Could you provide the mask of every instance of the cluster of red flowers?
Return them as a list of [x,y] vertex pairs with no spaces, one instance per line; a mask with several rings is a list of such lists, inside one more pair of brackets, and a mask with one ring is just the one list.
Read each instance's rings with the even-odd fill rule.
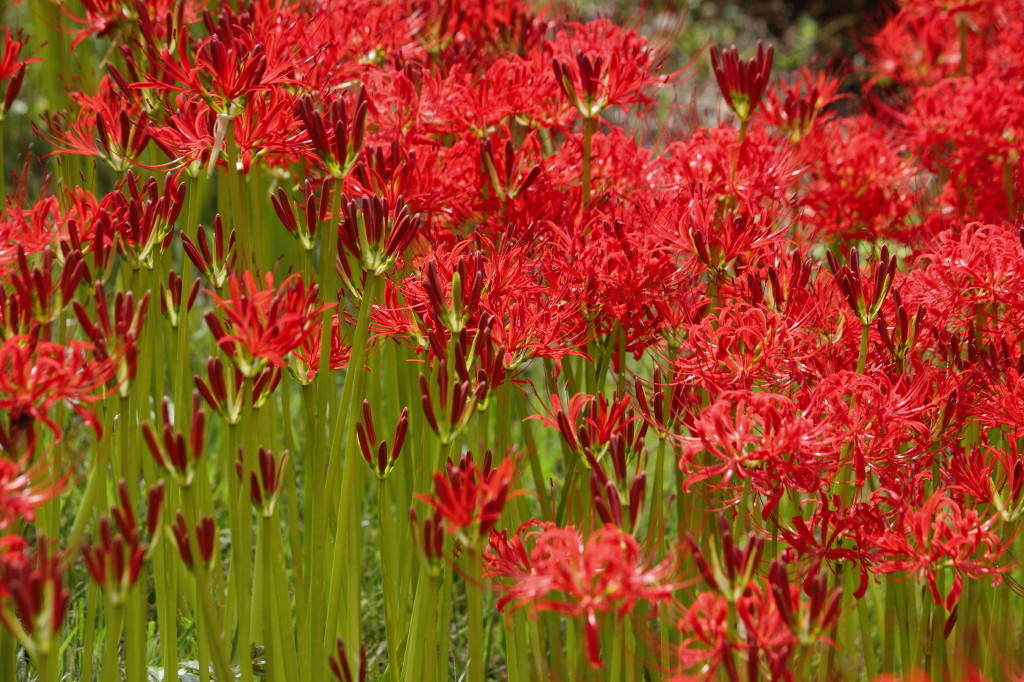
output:
[[[800,659],[834,643],[841,608],[868,609],[863,601],[882,581],[915,580],[954,629],[959,600],[969,584],[1018,584],[1013,524],[1024,514],[1024,1],[941,3],[904,0],[865,44],[866,72],[772,75],[774,51],[712,48],[709,63],[725,104],[720,121],[668,130],[655,143],[624,123],[640,119],[681,79],[667,68],[665,51],[634,31],[605,20],[577,23],[539,13],[520,0],[456,4],[429,0],[84,0],[59,4],[72,46],[100,39],[110,46],[103,75],[51,117],[38,133],[78,170],[76,156],[102,163],[109,193],[18,173],[0,201],[0,617],[35,657],[57,634],[69,599],[61,574],[79,549],[24,532],[37,510],[76,481],[79,462],[62,451],[65,432],[84,423],[98,442],[114,424],[121,443],[145,443],[179,488],[223,475],[234,508],[248,486],[267,519],[302,470],[306,496],[355,479],[329,456],[361,457],[398,504],[429,506],[424,554],[440,561],[445,528],[499,594],[497,610],[551,612],[579,622],[588,661],[595,668],[614,644],[613,622],[671,618],[672,633],[660,633],[664,674],[792,679]],[[93,460],[129,479],[93,545],[84,545],[88,571],[119,600],[137,580],[149,549],[136,526],[141,470],[108,461],[108,439]],[[283,443],[228,440],[221,466],[198,465],[207,448],[202,398],[222,418],[212,430],[236,425],[250,409],[282,409]],[[26,38],[9,28],[0,42],[0,126],[37,60],[26,57]],[[215,559],[213,519],[181,516],[173,532],[185,561]],[[378,438],[364,397],[393,382],[401,413],[391,449]],[[407,433],[411,444],[451,456],[406,463],[398,456]],[[293,436],[291,401],[301,395],[308,434]],[[342,647],[330,666],[339,680],[357,667]],[[842,83],[861,75],[862,95],[838,105]],[[296,533],[303,513],[321,510],[288,500]],[[155,538],[163,489],[149,500]],[[536,495],[516,495],[529,467]],[[489,452],[482,467],[463,449]],[[345,371],[344,392],[334,390],[335,373]]]

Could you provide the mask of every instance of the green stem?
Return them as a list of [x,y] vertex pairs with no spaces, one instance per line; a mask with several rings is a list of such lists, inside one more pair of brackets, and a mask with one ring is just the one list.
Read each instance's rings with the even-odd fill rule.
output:
[[123,610],[121,606],[112,604],[110,600],[106,600],[105,615],[105,625],[106,629],[103,659],[101,669],[101,681],[106,682],[118,682],[121,678],[119,660],[119,648],[121,636]]
[[[333,491],[332,472],[336,470],[339,457],[343,460],[340,492],[337,496],[338,519],[327,604],[327,626],[322,634],[324,650],[328,650],[337,635],[343,596],[345,620],[341,638],[349,644],[350,667],[357,668],[360,637],[360,595],[359,582],[362,568],[359,514],[361,498],[358,488],[360,470],[356,444],[356,424],[361,407],[365,374],[366,342],[373,303],[383,283],[382,278],[368,274],[364,288],[354,335],[350,361],[331,445],[327,481],[327,492]],[[345,439],[345,449],[342,456],[340,449],[343,435]],[[343,421],[346,413],[344,407],[348,407],[348,419]]]
[[199,507],[192,487],[183,488],[185,496],[183,508],[187,529],[188,541],[191,555],[194,559],[192,569],[196,584],[196,596],[206,628],[207,635],[206,640],[212,647],[213,662],[216,675],[219,680],[235,680],[231,667],[229,652],[224,637],[224,633],[212,598],[213,586],[210,581],[207,568],[200,553],[195,530],[196,519],[194,510]]
[[466,561],[464,566],[467,601],[467,627],[469,654],[468,673],[468,682],[484,682],[486,678],[486,668],[483,653],[483,635],[484,631],[483,618],[483,589],[481,573],[481,553],[479,547],[473,547],[466,552]]

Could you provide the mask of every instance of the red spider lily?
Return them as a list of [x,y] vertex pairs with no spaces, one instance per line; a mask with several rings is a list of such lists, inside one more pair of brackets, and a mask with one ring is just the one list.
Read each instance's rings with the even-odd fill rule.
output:
[[404,407],[398,420],[393,441],[389,452],[385,440],[377,441],[369,401],[363,400],[363,421],[357,424],[357,437],[361,453],[364,459],[381,480],[385,479],[392,470],[403,446],[408,429],[408,407]]
[[49,416],[50,409],[58,403],[66,403],[99,434],[101,428],[98,420],[86,405],[101,398],[100,389],[115,376],[116,366],[112,361],[98,358],[89,344],[77,341],[62,345],[26,336],[11,336],[0,345],[0,411],[7,414],[8,438],[12,437],[12,432],[23,429],[26,435],[25,442],[31,447],[34,443],[34,421],[42,422],[59,438],[63,431]]
[[226,236],[221,217],[218,213],[213,220],[213,250],[202,224],[198,226],[197,237],[195,243],[183,231],[179,232],[184,252],[217,290],[222,289],[234,268],[237,257],[235,234],[234,228]]
[[546,47],[551,54],[555,79],[573,107],[586,119],[595,119],[609,106],[651,102],[650,91],[668,84],[673,76],[656,74],[663,62],[663,56],[642,37],[631,31],[622,29],[606,19],[581,24],[571,24],[557,35]]
[[180,509],[170,529],[183,562],[189,570],[193,570],[194,558],[190,543],[194,539],[199,553],[199,557],[208,567],[212,561],[216,546],[217,536],[213,518],[207,515],[202,517],[193,529],[189,529],[188,525]]
[[176,329],[181,321],[192,309],[199,293],[200,283],[199,277],[194,279],[186,297],[183,299],[183,282],[181,277],[177,276],[172,269],[168,274],[168,281],[166,287],[161,283],[160,290],[160,302],[161,312],[168,321],[172,328]]
[[921,198],[915,185],[920,169],[908,159],[906,143],[877,121],[866,117],[845,117],[820,123],[818,130],[805,139],[804,149],[813,147],[814,159],[804,175],[805,183],[797,197],[804,212],[800,222],[801,231],[806,231],[808,240],[815,235],[839,236],[845,240],[883,236],[920,237],[920,228],[911,226]]
[[803,590],[798,586],[790,584],[785,562],[775,558],[769,569],[768,583],[781,619],[800,645],[809,646],[820,640],[839,618],[841,603],[842,588],[838,587],[828,590],[828,573],[822,572],[812,580],[805,600],[803,596]]
[[69,154],[98,158],[104,161],[117,173],[125,173],[135,166],[150,140],[148,129],[149,118],[137,98],[129,97],[110,81],[108,77],[104,77],[100,83],[97,96],[88,96],[77,92],[74,96],[78,114],[73,117],[62,115],[48,118],[48,133],[41,133],[56,149],[50,154]]
[[449,375],[448,364],[444,359],[437,362],[436,383],[436,391],[432,391],[425,375],[421,373],[419,379],[421,402],[427,422],[444,444],[452,443],[461,433],[478,407],[484,404],[489,387],[485,382],[474,385],[466,372],[461,377],[457,374],[454,382]]
[[[272,518],[276,510],[279,499],[284,489],[284,477],[289,456],[289,451],[284,451],[277,459],[272,452],[259,446],[255,469],[249,471],[249,479],[250,500],[264,518]],[[241,448],[235,463],[235,471],[240,481],[244,483],[246,465],[243,460]]]
[[431,496],[417,494],[417,498],[436,510],[444,519],[448,533],[465,535],[473,545],[487,537],[499,518],[508,496],[515,472],[515,461],[510,458],[503,459],[497,467],[491,468],[491,454],[489,450],[484,458],[483,468],[478,468],[471,453],[464,454],[458,466],[447,460],[444,472],[436,472],[432,477],[435,493]]
[[[996,583],[1009,567],[1000,565],[1000,557],[1007,551],[998,535],[993,531],[994,521],[983,519],[977,510],[963,509],[941,490],[931,495],[919,509],[906,509],[891,531],[872,540],[880,553],[873,569],[879,573],[909,573],[927,584],[935,603],[950,611],[956,604],[962,590],[964,575],[976,579],[990,575]],[[945,568],[952,568],[954,577],[945,594],[940,594],[937,582],[937,572]]]
[[684,638],[677,651],[678,661],[684,669],[700,668],[707,671],[705,679],[712,679],[720,667],[725,667],[726,679],[734,682],[740,679],[736,669],[733,651],[741,646],[731,641],[728,619],[729,605],[720,594],[704,592],[698,595],[684,613],[677,626]]
[[434,576],[438,575],[441,569],[441,561],[443,557],[444,548],[445,526],[443,517],[440,511],[435,509],[432,515],[425,518],[421,524],[414,509],[410,508],[409,513],[412,535],[420,557],[424,561],[428,571]]
[[211,35],[196,44],[185,26],[179,27],[174,46],[157,49],[147,45],[146,53],[149,69],[145,79],[131,87],[197,94],[220,114],[231,117],[239,113],[256,93],[266,92],[275,87],[292,83],[293,62],[281,59],[283,53],[274,42],[276,36],[268,32],[257,37],[252,28],[239,20],[224,6],[216,24],[211,21],[205,26]]
[[64,573],[67,567],[61,554],[52,550],[45,541],[41,541],[34,553],[24,552],[8,552],[0,558],[0,621],[13,633],[32,656],[46,656],[51,654],[53,647],[60,644],[60,633],[70,599],[70,591],[64,586]]
[[[547,426],[557,428],[569,447],[575,452],[582,453],[585,447],[602,453],[614,436],[620,436],[628,443],[633,443],[638,439],[632,436],[630,425],[639,418],[631,409],[631,401],[630,396],[614,397],[610,400],[601,395],[596,396],[579,393],[570,398],[567,408],[563,408],[560,396],[556,393],[551,396],[551,411],[546,415],[535,415],[530,418],[538,419]],[[639,440],[644,436],[642,429]]]
[[828,470],[822,464],[823,459],[835,450],[821,424],[800,413],[796,404],[785,396],[763,392],[729,391],[694,417],[688,424],[692,435],[684,440],[679,465],[685,477],[683,484],[684,491],[692,490],[695,485],[707,482],[715,487],[733,491],[738,495],[745,482],[767,498],[762,513],[767,518],[786,490],[815,494],[824,484]]
[[[314,327],[314,331],[294,352],[295,364],[292,368],[292,372],[303,385],[308,385],[320,370],[320,346],[322,327],[322,322],[318,322]],[[329,356],[329,370],[334,371],[348,367],[351,353],[351,348],[342,336],[342,323],[337,314],[331,316],[331,334]]]
[[[863,508],[848,510],[840,508],[838,494],[830,498],[824,493],[819,493],[820,500],[810,519],[810,524],[801,516],[792,517],[791,526],[779,525],[779,535],[792,549],[792,556],[802,559],[806,557],[809,561],[805,568],[804,591],[810,590],[823,565],[830,561],[851,562],[858,565],[860,574],[860,583],[854,595],[858,599],[865,595],[868,585],[868,569],[869,549],[857,546],[856,539],[862,535],[881,531],[882,521],[873,518],[870,528],[863,530],[858,524],[857,512],[864,512]],[[854,548],[844,547],[841,540],[854,538]]]
[[264,159],[268,164],[288,167],[297,157],[308,154],[308,149],[291,114],[295,100],[290,94],[272,90],[268,95],[252,100],[232,121],[234,143],[237,147],[238,157],[234,162],[240,172],[248,174],[254,160]]
[[[144,561],[150,551],[150,546],[142,541],[125,480],[121,479],[118,483],[119,506],[112,507],[111,513],[116,523],[116,535],[108,516],[101,516],[99,523],[99,539],[95,544],[83,546],[81,550],[88,571],[97,584],[103,588],[108,599],[115,605],[121,605],[128,591],[137,581]],[[162,481],[147,490],[147,529],[150,537],[157,541],[156,532],[159,528],[160,514],[164,492]]]
[[56,260],[53,250],[49,247],[43,249],[40,257],[33,259],[34,263],[31,268],[25,251],[21,246],[17,246],[16,269],[5,278],[5,283],[13,289],[10,302],[14,303],[13,299],[18,299],[16,304],[26,313],[30,314],[34,321],[40,325],[47,326],[57,319],[67,305],[73,301],[77,289],[87,275],[87,268],[80,252],[73,251],[66,255],[62,264],[55,270]]
[[711,58],[712,68],[726,103],[741,121],[745,122],[749,120],[756,110],[767,87],[773,60],[774,46],[768,45],[767,50],[759,40],[755,57],[745,62],[740,60],[737,48],[733,46],[723,51],[716,46],[711,47]]
[[574,617],[585,617],[586,649],[591,666],[600,667],[599,613],[614,613],[620,618],[631,612],[638,601],[657,603],[671,598],[674,586],[668,581],[675,569],[670,559],[656,565],[649,565],[636,540],[613,525],[605,525],[584,540],[574,527],[558,528],[554,524],[530,522],[521,527],[510,540],[505,533],[492,533],[485,555],[486,576],[503,580],[496,585],[502,595],[497,604],[500,611],[529,607],[531,612],[550,611]]
[[97,282],[94,289],[95,312],[96,322],[92,320],[84,305],[76,300],[72,305],[79,323],[94,347],[97,358],[115,363],[117,370],[112,380],[118,388],[122,397],[127,397],[129,380],[134,379],[139,349],[138,345],[146,315],[150,292],[146,291],[136,307],[133,292],[116,292],[112,309],[108,310],[107,296],[101,282]]
[[184,435],[180,430],[175,428],[170,416],[170,401],[165,397],[162,403],[161,414],[162,418],[161,439],[158,440],[156,430],[148,420],[141,424],[142,435],[151,453],[161,468],[167,470],[180,487],[189,487],[194,479],[196,462],[201,458],[205,448],[205,411],[200,407],[199,392],[194,390],[192,397],[192,414],[189,420],[190,430],[187,443]]
[[0,122],[2,122],[16,99],[24,79],[28,63],[42,61],[37,58],[24,60],[20,59],[21,53],[25,46],[26,40],[24,33],[20,30],[13,33],[9,27],[5,29],[4,39],[0,51],[0,87],[6,82],[6,86],[3,90],[3,99],[0,103]]
[[245,377],[252,378],[258,375],[267,363],[282,369],[286,364],[284,357],[300,346],[314,333],[316,320],[333,304],[317,305],[318,286],[314,285],[307,289],[299,274],[291,275],[275,289],[273,272],[263,276],[264,289],[259,288],[256,279],[249,270],[242,274],[241,283],[235,274],[229,276],[227,297],[223,298],[209,292],[217,306],[224,314],[226,325],[212,312],[206,314],[205,319],[219,345]]
[[20,452],[28,452],[22,444],[11,442],[11,437],[0,428],[0,450],[8,456],[0,457],[0,533],[23,521],[32,521],[35,516],[35,510],[44,503],[60,495],[66,489],[70,477],[54,470],[53,463],[44,458],[39,458],[31,464],[26,455],[17,460],[8,458],[13,454]]
[[418,216],[413,216],[400,197],[392,207],[386,199],[364,196],[360,201],[346,200],[343,204],[343,217],[338,234],[339,246],[350,254],[364,272],[377,276],[382,275],[390,269],[417,235],[421,222]]
[[111,215],[108,233],[113,239],[118,251],[133,269],[152,269],[154,256],[168,248],[173,236],[173,227],[179,216],[184,204],[185,185],[181,182],[176,183],[171,175],[167,175],[162,189],[156,179],[151,177],[140,185],[140,179],[133,171],[129,171],[116,190],[105,197],[101,206]]
[[237,425],[240,421],[245,400],[250,399],[254,407],[260,407],[279,384],[282,374],[281,369],[273,366],[267,366],[251,380],[251,392],[245,392],[246,378],[237,367],[232,366],[233,371],[230,378],[226,378],[223,363],[219,357],[207,359],[207,380],[195,375],[194,380],[199,393],[210,408],[217,412],[231,425]]
[[873,323],[879,314],[886,297],[892,285],[896,267],[896,255],[890,256],[887,246],[883,245],[878,262],[875,267],[873,275],[866,277],[861,272],[858,252],[852,246],[847,259],[847,265],[842,265],[832,252],[828,252],[828,263],[839,289],[857,317],[865,327]]
[[788,86],[782,85],[776,90],[770,90],[766,92],[762,108],[766,122],[779,128],[795,143],[799,143],[819,121],[829,116],[827,108],[839,99],[838,90],[840,86],[840,78],[825,72],[812,73],[804,66],[798,73],[795,81]]
[[297,239],[304,250],[310,251],[314,248],[316,235],[321,224],[328,220],[332,187],[328,180],[314,181],[306,179],[303,184],[304,210],[301,224],[297,219],[288,194],[283,188],[279,188],[271,197],[272,204],[281,222],[292,236]]
[[[147,0],[146,4],[132,0],[81,0],[82,14],[74,14],[68,6],[61,7],[64,16],[70,21],[81,26],[71,44],[72,49],[91,36],[110,37],[124,29],[140,28],[143,35],[151,42],[158,38],[164,39],[175,34],[175,28],[192,24],[198,17],[204,4],[201,0]],[[165,24],[153,22],[154,17],[160,20],[167,19]]]
[[717,514],[717,520],[721,545],[721,553],[712,540],[706,555],[691,535],[687,533],[687,542],[703,580],[729,603],[735,603],[747,590],[757,571],[765,541],[750,533],[742,550],[734,540],[728,522],[723,514]]
[[365,86],[361,86],[356,97],[351,116],[343,95],[337,95],[325,103],[328,112],[326,116],[317,111],[311,96],[305,96],[297,102],[297,115],[301,120],[314,149],[329,174],[336,179],[343,179],[351,172],[359,158],[362,149],[366,131],[366,119],[369,108]]

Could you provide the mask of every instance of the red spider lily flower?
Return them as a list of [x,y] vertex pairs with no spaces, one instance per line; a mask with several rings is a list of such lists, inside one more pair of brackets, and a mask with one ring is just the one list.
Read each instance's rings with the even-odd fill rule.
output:
[[108,77],[104,77],[100,83],[97,95],[91,97],[77,92],[73,97],[77,106],[77,114],[48,117],[48,133],[38,133],[50,142],[56,150],[50,154],[73,154],[101,159],[117,173],[125,173],[137,164],[150,139],[148,128],[149,118],[137,98],[128,96],[112,83]]
[[861,272],[858,252],[852,246],[847,259],[847,266],[843,264],[828,250],[828,263],[840,291],[861,323],[866,326],[873,323],[879,314],[886,297],[892,285],[896,267],[896,255],[890,256],[887,246],[883,245],[873,275],[866,277]]
[[698,595],[684,613],[677,626],[684,638],[677,649],[677,655],[680,666],[685,669],[699,668],[707,674],[700,679],[714,679],[715,674],[721,667],[725,667],[726,679],[733,681],[740,680],[736,667],[733,652],[743,646],[732,641],[728,618],[730,607],[728,603],[719,593],[702,592]]
[[616,26],[610,20],[602,19],[582,24],[570,24],[567,29],[558,33],[546,47],[551,54],[555,79],[573,107],[586,119],[596,119],[607,107],[652,102],[650,91],[668,84],[673,75],[656,75],[665,58],[642,37],[632,31]]
[[762,107],[766,122],[779,128],[796,144],[805,138],[814,126],[820,121],[828,118],[827,108],[842,97],[837,93],[841,83],[839,78],[824,72],[813,74],[806,66],[798,72],[795,81],[788,86],[780,84],[777,90],[767,90]]
[[194,390],[192,397],[192,412],[190,420],[190,430],[187,443],[183,433],[175,428],[170,416],[170,401],[165,397],[162,403],[161,415],[162,419],[161,437],[158,441],[156,430],[151,422],[145,421],[140,425],[144,439],[151,453],[161,468],[167,470],[178,485],[182,487],[189,487],[194,480],[195,464],[201,457],[205,448],[205,411],[200,407],[199,392]]
[[6,28],[0,54],[0,86],[7,85],[3,90],[3,98],[0,102],[0,122],[2,122],[16,99],[22,85],[28,64],[42,60],[37,58],[24,60],[20,59],[21,53],[25,46],[26,40],[24,33],[20,30],[13,33],[10,28]]
[[198,226],[196,241],[194,242],[183,231],[179,232],[184,252],[216,289],[222,289],[233,269],[237,258],[235,232],[233,228],[226,235],[221,216],[216,214],[213,223],[213,240],[212,249],[205,229],[202,225]]
[[377,441],[369,401],[363,400],[363,420],[357,424],[357,437],[361,453],[365,461],[375,472],[380,480],[384,480],[391,472],[400,453],[408,430],[408,421],[409,411],[407,406],[403,409],[396,426],[394,438],[389,452],[386,440]]
[[623,437],[629,444],[636,440],[629,431],[630,425],[640,417],[631,410],[631,398],[627,394],[620,397],[613,396],[610,400],[602,395],[595,396],[579,393],[571,397],[567,407],[563,407],[560,396],[556,393],[551,396],[551,411],[546,415],[534,415],[530,418],[539,420],[547,426],[557,428],[568,446],[574,451],[581,454],[587,448],[602,454],[604,449],[616,435]]
[[298,274],[290,276],[275,289],[273,272],[263,276],[264,287],[260,289],[252,272],[247,271],[242,274],[241,282],[233,273],[227,281],[227,297],[222,298],[208,291],[225,318],[225,323],[213,312],[206,313],[205,318],[217,342],[245,377],[253,378],[259,374],[267,363],[279,368],[286,367],[285,356],[295,350],[314,333],[317,320],[322,312],[331,308],[333,304],[317,305],[318,285],[307,288]]
[[[110,37],[123,30],[140,29],[147,41],[151,42],[158,38],[164,39],[175,34],[173,28],[192,24],[197,20],[205,3],[200,0],[148,0],[144,4],[131,0],[80,0],[82,14],[74,14],[68,6],[61,6],[63,14],[69,21],[82,27],[74,31],[75,37],[71,44],[72,49],[91,36]],[[165,19],[167,23],[159,23]]]
[[150,178],[140,185],[140,179],[130,170],[115,191],[106,196],[101,205],[110,215],[108,233],[113,239],[118,251],[133,269],[152,269],[154,256],[169,247],[173,236],[173,227],[179,216],[184,204],[185,185],[181,182],[176,183],[169,173],[166,177],[162,189],[156,178]]
[[17,246],[16,269],[5,278],[5,282],[12,290],[12,298],[16,298],[20,307],[33,318],[34,322],[44,326],[50,325],[73,300],[77,289],[87,275],[88,270],[80,252],[72,251],[65,258],[59,269],[55,269],[56,258],[50,246],[43,249],[40,256],[33,259],[34,263],[31,268],[24,248]]
[[325,103],[327,111],[326,116],[316,110],[312,97],[306,96],[300,99],[297,105],[297,115],[302,120],[306,132],[323,165],[331,176],[336,179],[343,179],[350,173],[359,159],[366,132],[366,120],[369,107],[365,86],[361,86],[356,97],[351,116],[343,95],[337,95]]
[[49,655],[60,642],[60,633],[70,599],[70,591],[64,586],[64,573],[67,567],[61,554],[52,550],[46,541],[41,541],[34,553],[25,552],[7,553],[0,560],[0,619],[33,657]]
[[[119,506],[112,507],[111,513],[116,523],[116,535],[109,516],[101,516],[99,523],[99,538],[93,545],[84,545],[81,550],[88,571],[114,605],[121,605],[131,587],[137,582],[144,561],[150,551],[150,546],[142,541],[125,480],[121,479],[118,483]],[[154,534],[158,528],[163,497],[163,485],[162,481],[147,490],[147,526],[151,538],[158,539]]]
[[630,613],[638,601],[656,603],[670,598],[675,587],[668,581],[675,569],[671,559],[656,565],[649,564],[635,538],[612,525],[606,525],[593,533],[585,541],[574,527],[559,528],[549,523],[528,522],[521,527],[510,540],[505,533],[492,533],[484,558],[487,577],[498,579],[497,590],[503,594],[497,603],[499,610],[529,608],[531,612],[548,611],[585,619],[586,649],[591,666],[600,668],[599,613],[613,613],[620,618]]
[[[322,322],[318,321],[314,328],[314,332],[294,351],[293,355],[296,361],[291,368],[293,375],[304,385],[308,385],[320,370],[320,349]],[[329,356],[329,370],[334,371],[348,367],[351,353],[351,347],[342,336],[342,324],[337,313],[331,316],[331,334]]]
[[[879,553],[873,569],[878,573],[909,573],[927,584],[935,603],[950,611],[956,604],[962,591],[964,574],[973,579],[989,576],[997,583],[1009,568],[1001,559],[1006,550],[999,536],[993,530],[994,520],[983,519],[977,510],[963,508],[941,490],[931,495],[919,509],[906,509],[890,532],[871,540]],[[940,593],[936,579],[938,571],[947,568],[952,569],[954,577],[945,594]]]
[[173,270],[169,270],[166,288],[162,283],[160,289],[160,302],[161,312],[168,321],[172,329],[177,329],[182,318],[187,316],[195,304],[200,288],[200,281],[198,277],[194,279],[186,297],[183,298],[184,291],[182,278],[176,274]]
[[[803,568],[805,575],[802,588],[809,592],[814,581],[828,561],[847,562],[857,565],[860,573],[860,582],[854,595],[858,600],[865,594],[868,587],[868,576],[869,548],[857,546],[857,538],[862,535],[881,534],[885,523],[867,512],[862,504],[851,510],[841,508],[839,495],[830,497],[822,492],[813,514],[806,520],[800,516],[793,517],[790,526],[779,524],[779,537],[789,545],[788,556],[808,560]],[[843,540],[853,540],[853,548],[843,546]]]
[[214,357],[207,360],[207,380],[195,374],[194,379],[197,390],[209,407],[221,415],[229,425],[237,425],[240,421],[245,400],[249,399],[255,409],[263,405],[269,396],[278,387],[282,374],[281,369],[273,366],[265,366],[251,381],[251,391],[245,392],[246,378],[237,367],[233,366],[231,376],[226,378],[223,361],[218,357]]
[[297,220],[289,195],[283,188],[279,188],[271,197],[272,204],[281,222],[292,236],[297,239],[304,250],[312,251],[315,244],[315,238],[321,224],[327,222],[331,201],[332,184],[329,180],[313,181],[306,179],[303,184],[304,210],[302,214],[303,219],[301,223]]
[[[284,476],[290,452],[284,451],[279,457],[275,458],[274,453],[261,447],[258,448],[256,468],[249,472],[250,478],[249,482],[250,500],[264,518],[272,518],[276,510],[278,502],[284,488]],[[243,460],[241,448],[235,463],[235,472],[240,481],[244,483],[244,473],[246,466]]]
[[688,533],[686,539],[701,576],[711,589],[719,593],[728,603],[735,603],[747,590],[758,568],[764,544],[764,540],[752,534],[747,535],[746,542],[742,550],[734,540],[728,522],[723,514],[718,514],[717,519],[721,545],[721,553],[714,544],[709,545],[707,555],[702,551],[693,537]]
[[122,397],[127,397],[129,380],[134,379],[139,348],[138,344],[147,310],[150,292],[146,291],[136,307],[133,292],[116,292],[112,307],[108,310],[107,296],[102,282],[97,282],[94,289],[95,313],[97,320],[93,321],[85,307],[77,299],[72,305],[80,325],[93,345],[97,358],[115,363],[117,371],[112,379]]
[[34,445],[34,422],[38,421],[50,428],[58,439],[62,435],[61,427],[50,418],[49,411],[57,403],[66,403],[99,434],[101,429],[98,419],[86,406],[102,397],[101,388],[115,376],[116,367],[112,361],[98,358],[90,345],[79,341],[71,341],[66,346],[26,336],[12,336],[0,344],[0,412],[7,414],[8,437],[16,430],[24,429],[25,441],[29,446]]
[[196,43],[185,26],[179,27],[174,46],[157,49],[146,47],[146,57],[150,70],[143,81],[131,86],[135,88],[191,93],[199,96],[221,115],[232,117],[241,112],[255,93],[270,91],[273,87],[293,83],[294,62],[283,57],[287,53],[272,43],[277,39],[273,33],[267,31],[258,37],[253,31],[254,27],[243,22],[224,6],[215,23],[207,22],[208,37]]
[[194,569],[194,558],[190,542],[195,541],[199,554],[199,558],[209,567],[213,559],[217,538],[216,530],[213,518],[207,515],[202,517],[193,529],[189,529],[182,512],[178,510],[174,524],[169,528],[185,566],[190,570]]
[[727,392],[689,420],[688,427],[692,435],[684,439],[679,466],[684,475],[683,490],[688,491],[702,483],[727,491],[728,496],[738,496],[746,483],[766,497],[762,514],[766,519],[787,489],[815,494],[824,484],[829,470],[821,465],[824,457],[835,454],[835,448],[827,439],[822,425],[802,414],[795,403],[784,395],[743,390]]
[[338,235],[339,246],[353,258],[364,272],[377,276],[382,275],[390,269],[417,235],[421,224],[420,218],[411,214],[401,197],[392,205],[385,199],[365,196],[359,201],[347,200],[342,204],[343,216]]
[[421,523],[414,509],[410,507],[409,514],[413,539],[420,557],[425,563],[426,568],[431,575],[436,577],[440,573],[444,549],[445,527],[444,520],[440,511],[436,510]]
[[840,614],[842,587],[828,588],[828,573],[820,572],[811,582],[806,599],[800,586],[791,584],[785,562],[776,558],[770,565],[768,583],[781,619],[800,645],[809,646],[821,640],[824,635],[837,621]]
[[436,391],[432,391],[425,375],[421,373],[419,379],[421,402],[427,422],[438,436],[443,444],[452,443],[461,433],[479,405],[484,404],[488,387],[485,383],[473,385],[467,374],[466,378],[456,375],[454,382],[450,380],[447,361],[439,360],[436,375]]
[[485,455],[482,469],[478,468],[471,453],[464,454],[458,466],[447,460],[444,472],[435,472],[433,476],[434,492],[432,496],[417,494],[416,498],[426,503],[443,517],[446,530],[451,534],[464,535],[472,546],[485,539],[498,520],[506,502],[515,473],[515,460],[506,457],[496,468],[491,468],[491,454],[489,450]]
[[774,46],[769,44],[767,48],[758,40],[756,56],[745,62],[740,60],[737,48],[733,46],[722,51],[716,45],[711,48],[711,58],[712,68],[724,99],[729,107],[743,123],[748,121],[755,112],[768,85],[774,54]]
[[292,95],[275,89],[266,95],[252,100],[232,121],[234,142],[237,148],[238,158],[233,161],[240,172],[248,175],[252,162],[263,158],[268,164],[288,167],[297,157],[308,155],[308,148],[291,113],[295,103]]
[[70,479],[60,471],[54,471],[53,463],[44,458],[39,458],[31,464],[27,455],[16,460],[8,458],[14,453],[25,450],[0,428],[0,449],[6,456],[0,457],[0,533],[22,521],[33,521],[35,510],[44,503],[58,496],[65,490]]

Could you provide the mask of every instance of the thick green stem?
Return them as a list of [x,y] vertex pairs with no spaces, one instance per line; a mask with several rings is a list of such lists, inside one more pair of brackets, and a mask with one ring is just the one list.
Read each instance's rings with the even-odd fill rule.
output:
[[466,551],[465,575],[467,602],[467,628],[469,653],[468,670],[468,682],[484,682],[486,678],[486,668],[484,658],[483,636],[484,632],[483,615],[483,589],[481,573],[481,553],[477,546]]
[[219,680],[235,680],[230,663],[230,655],[224,637],[224,632],[213,601],[213,586],[210,580],[207,568],[202,558],[195,530],[196,520],[194,510],[198,508],[195,494],[191,486],[183,489],[185,499],[182,507],[186,523],[188,540],[191,555],[194,559],[192,569],[196,584],[196,597],[205,626],[207,635],[206,640],[211,646],[215,673]]
[[[365,373],[366,342],[373,303],[384,282],[381,278],[368,274],[366,279],[353,340],[350,362],[340,403],[330,451],[327,481],[327,491],[333,491],[332,476],[340,457],[343,465],[340,494],[336,496],[338,518],[327,605],[327,625],[323,634],[324,650],[328,650],[338,633],[338,624],[343,610],[345,618],[340,636],[347,642],[360,642],[360,616],[361,538],[359,518],[361,498],[358,488],[360,467],[356,444],[356,425],[362,402]],[[359,648],[357,644],[349,646],[350,665],[355,669],[358,665],[357,655]],[[345,450],[340,450],[342,437],[345,437]],[[348,407],[348,419],[343,421]]]

